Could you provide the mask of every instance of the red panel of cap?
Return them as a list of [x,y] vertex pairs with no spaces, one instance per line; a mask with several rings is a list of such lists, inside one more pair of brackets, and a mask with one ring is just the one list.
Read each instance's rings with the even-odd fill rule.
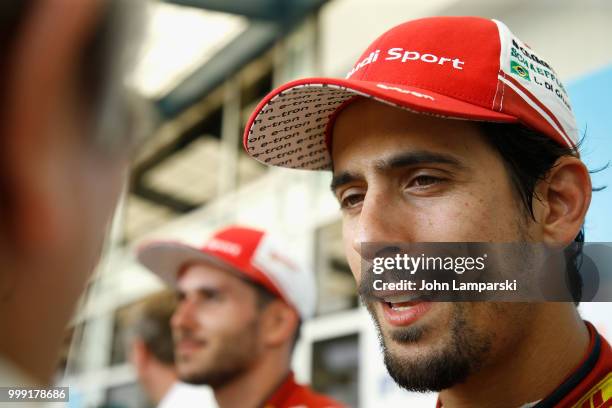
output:
[[274,294],[286,300],[274,283],[269,278],[266,273],[261,271],[252,264],[253,257],[264,235],[265,232],[249,228],[235,227],[230,227],[220,231],[211,238],[201,249],[201,251],[223,261],[250,280],[263,286]]
[[[499,67],[500,45],[497,27],[493,21],[475,17],[439,17],[422,19],[402,24],[389,31],[380,37],[368,48],[359,61],[363,61],[372,53],[378,51],[377,59],[379,63],[366,65],[354,73],[349,79],[408,85],[432,91],[491,109],[494,95],[496,90]],[[456,22],[460,18],[464,36],[456,36]],[[442,20],[448,20],[449,24],[442,24]]]

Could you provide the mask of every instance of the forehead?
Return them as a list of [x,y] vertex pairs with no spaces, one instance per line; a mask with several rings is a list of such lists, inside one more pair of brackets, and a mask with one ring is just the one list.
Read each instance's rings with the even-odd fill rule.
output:
[[196,290],[202,286],[228,289],[241,286],[247,287],[247,283],[243,282],[240,278],[233,273],[215,266],[203,263],[194,263],[185,265],[178,274],[177,281],[177,288],[182,291]]
[[358,167],[362,165],[373,165],[376,160],[387,159],[400,152],[411,151],[424,151],[432,153],[439,153],[468,158],[473,158],[493,152],[485,140],[483,133],[476,122],[440,118],[428,115],[414,113],[368,99],[358,99],[345,108],[338,116],[334,124],[332,136],[332,156],[335,170],[347,167]]

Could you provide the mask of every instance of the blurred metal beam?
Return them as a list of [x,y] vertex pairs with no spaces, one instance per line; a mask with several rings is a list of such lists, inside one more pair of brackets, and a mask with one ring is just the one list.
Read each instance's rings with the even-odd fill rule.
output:
[[131,175],[130,191],[142,198],[150,201],[156,204],[167,207],[176,213],[186,213],[206,203],[198,203],[188,202],[181,198],[175,196],[168,192],[156,190],[146,182],[145,177],[148,172],[179,151],[183,149],[199,137],[210,137],[219,138],[221,134],[221,130],[220,126],[222,118],[222,111],[220,108],[213,111],[186,132],[182,132],[179,137],[175,139],[170,143],[161,148],[149,157],[136,165],[132,170]]
[[241,114],[241,91],[239,81],[232,80],[228,80],[224,87],[224,98],[221,131],[221,140],[219,146],[220,160],[219,162],[217,186],[219,195],[226,194],[235,189],[237,185],[238,177],[239,146],[241,146],[241,137],[242,133],[240,116]]
[[283,31],[279,25],[272,23],[254,22],[233,41],[210,58],[211,59],[188,77],[168,94],[155,102],[162,116],[169,118],[173,117],[199,100],[241,69],[246,64],[271,47]]
[[253,20],[245,31],[240,34],[229,44],[221,49],[204,64],[166,95],[160,99],[156,101],[157,108],[164,117],[171,118],[201,99],[237,72],[248,63],[272,47],[277,40],[300,22],[304,18],[325,4],[328,0],[263,0],[241,1],[219,0],[164,0],[172,3],[196,6],[221,11],[230,12],[232,8],[237,12],[242,9],[242,14],[248,14],[248,10],[262,8],[256,12],[267,15],[271,15],[272,11],[265,11],[266,7],[275,6],[276,19],[272,21]]
[[281,20],[293,16],[303,14],[308,12],[322,3],[322,0],[163,0],[169,3],[186,6],[239,15],[252,19],[261,20]]
[[182,214],[189,212],[197,208],[205,203],[192,203],[171,195],[164,192],[158,191],[152,188],[145,186],[141,183],[136,183],[132,188],[131,192],[139,197],[170,209],[175,213]]

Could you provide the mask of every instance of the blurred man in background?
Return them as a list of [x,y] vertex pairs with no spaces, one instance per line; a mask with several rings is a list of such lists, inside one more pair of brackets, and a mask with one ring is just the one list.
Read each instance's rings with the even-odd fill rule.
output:
[[[0,186],[0,386],[13,386],[48,383],[52,378],[68,321],[100,255],[109,223],[121,191],[128,162],[127,155],[134,135],[126,106],[127,100],[122,84],[123,78],[125,45],[131,43],[126,36],[127,2],[92,0],[0,1],[1,93]],[[132,27],[139,24],[130,17]]]
[[178,381],[174,358],[174,347],[170,322],[176,306],[176,296],[174,291],[163,291],[149,296],[129,308],[123,322],[128,342],[129,358],[136,371],[139,382],[145,391],[150,401],[160,408],[185,407],[203,407],[209,401],[208,394],[205,388],[188,385]]
[[[371,261],[372,255],[363,251],[362,243],[469,242],[540,243],[565,249],[574,241],[566,270],[558,270],[558,279],[568,279],[574,301],[580,302],[581,287],[577,261],[584,238],[582,228],[591,197],[590,175],[577,150],[579,135],[566,91],[549,63],[512,34],[502,22],[475,17],[434,17],[407,22],[390,30],[373,42],[345,78],[306,78],[281,86],[262,101],[249,121],[243,139],[250,155],[267,164],[295,168],[333,171],[331,188],[342,209],[344,250],[365,302],[379,330],[387,369],[398,385],[415,392],[440,391],[438,407],[588,407],[610,406],[612,391],[612,353],[610,346],[592,325],[582,320],[574,302],[501,303],[497,302],[432,303],[406,294],[375,293],[362,274],[362,260]],[[527,252],[504,260],[509,270],[535,272],[532,266],[538,255]]]
[[177,369],[181,380],[194,384],[208,384],[213,388],[217,404],[222,408],[245,408],[268,407],[282,408],[299,407],[320,408],[342,406],[338,402],[312,391],[309,387],[297,384],[290,367],[293,349],[298,338],[301,322],[314,314],[316,297],[313,273],[304,269],[267,234],[262,231],[243,227],[229,227],[219,231],[201,248],[170,242],[153,243],[141,248],[138,255],[140,262],[176,289],[179,299],[177,310],[172,319]]

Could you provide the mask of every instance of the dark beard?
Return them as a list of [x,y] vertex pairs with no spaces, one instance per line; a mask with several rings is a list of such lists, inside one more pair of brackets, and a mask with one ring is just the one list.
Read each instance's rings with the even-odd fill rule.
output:
[[195,385],[207,385],[214,389],[220,388],[233,381],[247,371],[248,371],[249,364],[243,359],[239,360],[235,359],[231,360],[231,364],[223,364],[207,371],[200,371],[191,375],[179,375],[180,380],[187,383]]
[[[408,359],[396,356],[388,349],[385,338],[383,337],[379,323],[372,307],[367,305],[377,327],[379,339],[384,355],[384,361],[390,375],[399,386],[409,391],[418,392],[441,391],[463,382],[473,373],[477,371],[485,360],[491,346],[491,339],[476,333],[469,326],[464,317],[466,304],[453,304],[453,311],[451,321],[451,340],[440,349],[435,351],[430,356]],[[416,326],[393,331],[390,340],[402,344],[417,343],[427,332],[427,327],[420,327]]]
[[[180,380],[190,384],[199,385],[208,385],[214,389],[222,387],[239,377],[249,370],[258,357],[257,347],[255,341],[257,337],[258,321],[254,320],[240,332],[224,340],[222,348],[217,351],[213,362],[193,373],[187,374],[179,372],[179,376]],[[186,338],[190,334],[184,334]],[[180,364],[180,359],[176,362]]]

